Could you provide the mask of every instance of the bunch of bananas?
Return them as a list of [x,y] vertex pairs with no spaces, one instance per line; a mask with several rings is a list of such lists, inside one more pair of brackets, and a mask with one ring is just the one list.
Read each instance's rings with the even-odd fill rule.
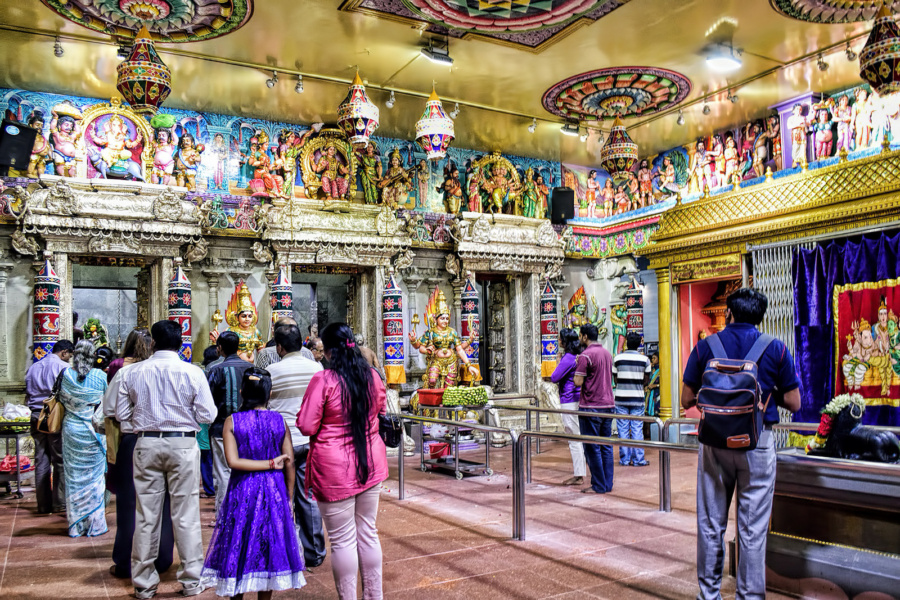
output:
[[8,418],[0,415],[0,432],[4,432],[8,433],[13,432],[23,432],[28,430],[30,426],[30,417],[22,417]]
[[488,401],[487,392],[483,386],[473,387],[466,387],[458,386],[456,387],[447,387],[443,395],[442,402],[443,406],[484,406]]

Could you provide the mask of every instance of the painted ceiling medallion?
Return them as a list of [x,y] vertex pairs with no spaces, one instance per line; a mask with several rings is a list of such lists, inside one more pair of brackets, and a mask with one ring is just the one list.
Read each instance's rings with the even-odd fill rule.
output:
[[43,4],[63,17],[90,29],[123,38],[133,38],[143,26],[147,27],[155,41],[176,42],[201,41],[226,35],[243,26],[252,16],[253,0],[40,0]]
[[618,67],[592,71],[571,77],[556,84],[544,93],[542,103],[546,110],[566,119],[590,122],[645,115],[670,108],[686,98],[692,87],[690,80],[678,73],[664,69],[649,67]]
[[465,39],[481,39],[538,53],[583,26],[598,20],[631,0],[344,0],[338,10],[360,13],[406,23],[419,27],[427,23],[427,31]]
[[489,33],[526,32],[556,25],[563,25],[605,3],[610,0],[403,0],[404,6],[427,20],[445,27]]
[[900,0],[770,0],[770,3],[775,10],[786,16],[799,20],[816,23],[847,23],[873,19],[881,6],[886,5],[890,7],[891,12],[900,12]]

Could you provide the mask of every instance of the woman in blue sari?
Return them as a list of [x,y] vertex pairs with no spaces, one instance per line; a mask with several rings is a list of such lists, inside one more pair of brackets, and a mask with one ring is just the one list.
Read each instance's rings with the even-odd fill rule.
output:
[[76,345],[71,367],[64,372],[61,389],[60,399],[65,408],[65,416],[62,427],[62,449],[66,486],[68,533],[70,537],[89,536],[98,536],[108,531],[105,515],[105,502],[106,442],[105,437],[97,433],[93,425],[94,416],[107,388],[106,374],[101,370],[92,368],[94,364],[95,352],[93,344],[88,341],[81,341]]

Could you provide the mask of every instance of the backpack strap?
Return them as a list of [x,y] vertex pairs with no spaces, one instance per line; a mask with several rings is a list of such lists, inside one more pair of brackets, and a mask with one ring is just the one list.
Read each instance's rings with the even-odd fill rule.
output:
[[723,360],[727,360],[728,358],[727,354],[723,345],[717,334],[714,334],[706,338],[707,343],[713,355],[713,358]]
[[775,338],[767,334],[761,334],[749,351],[744,360],[752,362],[758,365],[758,364],[769,345],[773,342]]

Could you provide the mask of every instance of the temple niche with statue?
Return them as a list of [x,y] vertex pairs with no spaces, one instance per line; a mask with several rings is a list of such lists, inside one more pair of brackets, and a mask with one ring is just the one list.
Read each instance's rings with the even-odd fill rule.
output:
[[[273,338],[275,321],[292,317],[311,344],[329,323],[346,322],[380,361],[390,409],[408,417],[399,448],[389,450],[391,476],[406,484],[395,468],[416,451],[422,472],[442,470],[483,487],[458,488],[467,502],[514,498],[514,537],[524,540],[524,485],[559,468],[584,438],[535,439],[565,431],[559,386],[550,380],[564,354],[560,331],[593,325],[612,356],[625,351],[629,333],[641,337],[637,351],[653,360],[645,392],[648,469],[642,459],[616,461],[617,492],[604,507],[624,522],[646,508],[658,460],[660,511],[688,514],[694,507],[699,408],[682,409],[683,373],[698,342],[729,327],[726,299],[736,290],[750,287],[767,295],[767,313],[757,329],[783,342],[800,380],[801,409],[767,424],[777,442],[777,474],[765,569],[770,593],[802,596],[823,579],[836,598],[896,597],[900,569],[896,500],[900,484],[893,440],[900,424],[900,34],[893,14],[900,2],[771,0],[767,3],[673,3],[660,0],[465,2],[460,0],[216,1],[9,0],[0,14],[0,402],[14,412],[26,401],[25,372],[48,357],[57,341],[84,339],[120,354],[131,331],[168,318],[181,326],[180,360],[197,364],[225,330],[238,334],[240,357],[252,362]],[[693,554],[694,524],[682,516],[653,535],[685,534],[690,551],[661,544],[659,572],[627,575],[654,580],[636,590],[650,597],[695,597],[676,584],[669,559]],[[596,506],[558,486],[527,507],[554,505],[547,522],[595,518]],[[591,597],[579,579],[593,568],[594,554],[576,576],[547,577],[548,597]],[[495,429],[437,435],[431,427],[440,417]],[[447,509],[447,521],[467,531],[484,526]],[[534,595],[513,585],[488,592],[499,598]],[[444,581],[410,586],[439,598]],[[34,447],[20,423],[17,434],[27,455]],[[426,493],[432,510],[444,500],[436,487]],[[601,597],[628,597],[628,584]],[[0,468],[0,494],[11,475]],[[622,578],[605,573],[593,586]],[[678,443],[670,455],[656,443]],[[559,559],[580,566],[581,555]]]

